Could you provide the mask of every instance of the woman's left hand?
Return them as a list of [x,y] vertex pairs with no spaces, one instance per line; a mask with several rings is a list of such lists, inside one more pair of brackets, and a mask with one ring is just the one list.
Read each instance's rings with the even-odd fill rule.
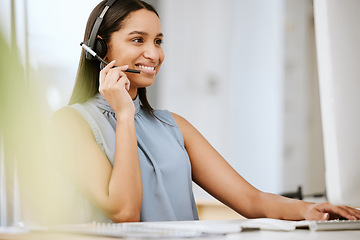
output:
[[309,205],[309,206],[304,215],[305,220],[329,220],[334,219],[345,218],[351,220],[355,220],[360,219],[360,210],[348,206],[342,205],[334,205],[328,202],[322,202],[324,203],[313,204]]

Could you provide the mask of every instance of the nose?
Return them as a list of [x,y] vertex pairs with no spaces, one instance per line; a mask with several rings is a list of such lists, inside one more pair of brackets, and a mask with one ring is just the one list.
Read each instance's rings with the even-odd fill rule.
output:
[[159,59],[159,55],[160,56],[158,47],[154,46],[156,45],[150,44],[149,45],[148,44],[144,50],[144,53],[143,54],[145,58],[150,60],[157,61]]

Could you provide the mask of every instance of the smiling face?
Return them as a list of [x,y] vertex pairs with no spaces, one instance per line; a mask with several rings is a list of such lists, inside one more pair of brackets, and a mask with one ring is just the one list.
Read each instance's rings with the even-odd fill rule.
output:
[[118,31],[113,33],[109,42],[107,54],[105,58],[108,61],[116,60],[116,66],[127,65],[132,69],[137,69],[141,70],[141,74],[130,73],[126,73],[131,83],[129,94],[134,98],[137,92],[137,88],[149,86],[153,84],[155,77],[159,70],[165,56],[161,46],[163,35],[161,31],[161,25],[158,16],[152,11],[142,9],[133,12],[129,14],[122,24],[122,28]]

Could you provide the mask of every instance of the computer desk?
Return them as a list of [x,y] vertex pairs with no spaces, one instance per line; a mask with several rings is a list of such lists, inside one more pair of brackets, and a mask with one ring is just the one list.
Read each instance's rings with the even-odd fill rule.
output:
[[[229,240],[274,240],[272,239],[281,240],[337,240],[341,239],[348,240],[356,240],[360,239],[360,231],[342,231],[312,232],[305,230],[297,230],[290,232],[268,231],[255,231],[243,232],[236,234],[232,234],[223,236],[219,236],[206,238],[187,238],[185,239],[192,240],[224,239]],[[94,236],[84,235],[68,234],[60,233],[28,233],[30,234],[12,235],[0,235],[0,240],[50,240],[64,240],[62,239],[71,240],[113,240],[117,238],[109,237]],[[170,238],[174,240],[176,238]]]
[[[327,240],[337,240],[341,239],[348,240],[360,240],[360,230],[336,231],[322,231],[314,232],[307,230],[297,230],[289,232],[279,231],[273,231],[255,230],[253,231],[246,231],[234,234],[230,234],[226,235],[218,236],[195,238],[170,238],[173,240],[177,239],[200,240],[216,239],[237,240],[274,240],[272,239],[281,240]],[[37,232],[30,232],[32,233],[8,235],[10,234],[0,234],[0,240],[50,240],[64,240],[62,239],[71,240],[112,240],[117,239],[112,237],[106,237],[90,235],[69,234],[65,233]]]

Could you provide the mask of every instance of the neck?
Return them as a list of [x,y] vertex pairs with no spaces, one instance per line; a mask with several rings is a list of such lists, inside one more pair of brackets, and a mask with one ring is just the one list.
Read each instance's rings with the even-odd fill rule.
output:
[[130,96],[133,100],[136,98],[138,89],[136,88],[131,88],[130,86],[130,90],[128,92]]

